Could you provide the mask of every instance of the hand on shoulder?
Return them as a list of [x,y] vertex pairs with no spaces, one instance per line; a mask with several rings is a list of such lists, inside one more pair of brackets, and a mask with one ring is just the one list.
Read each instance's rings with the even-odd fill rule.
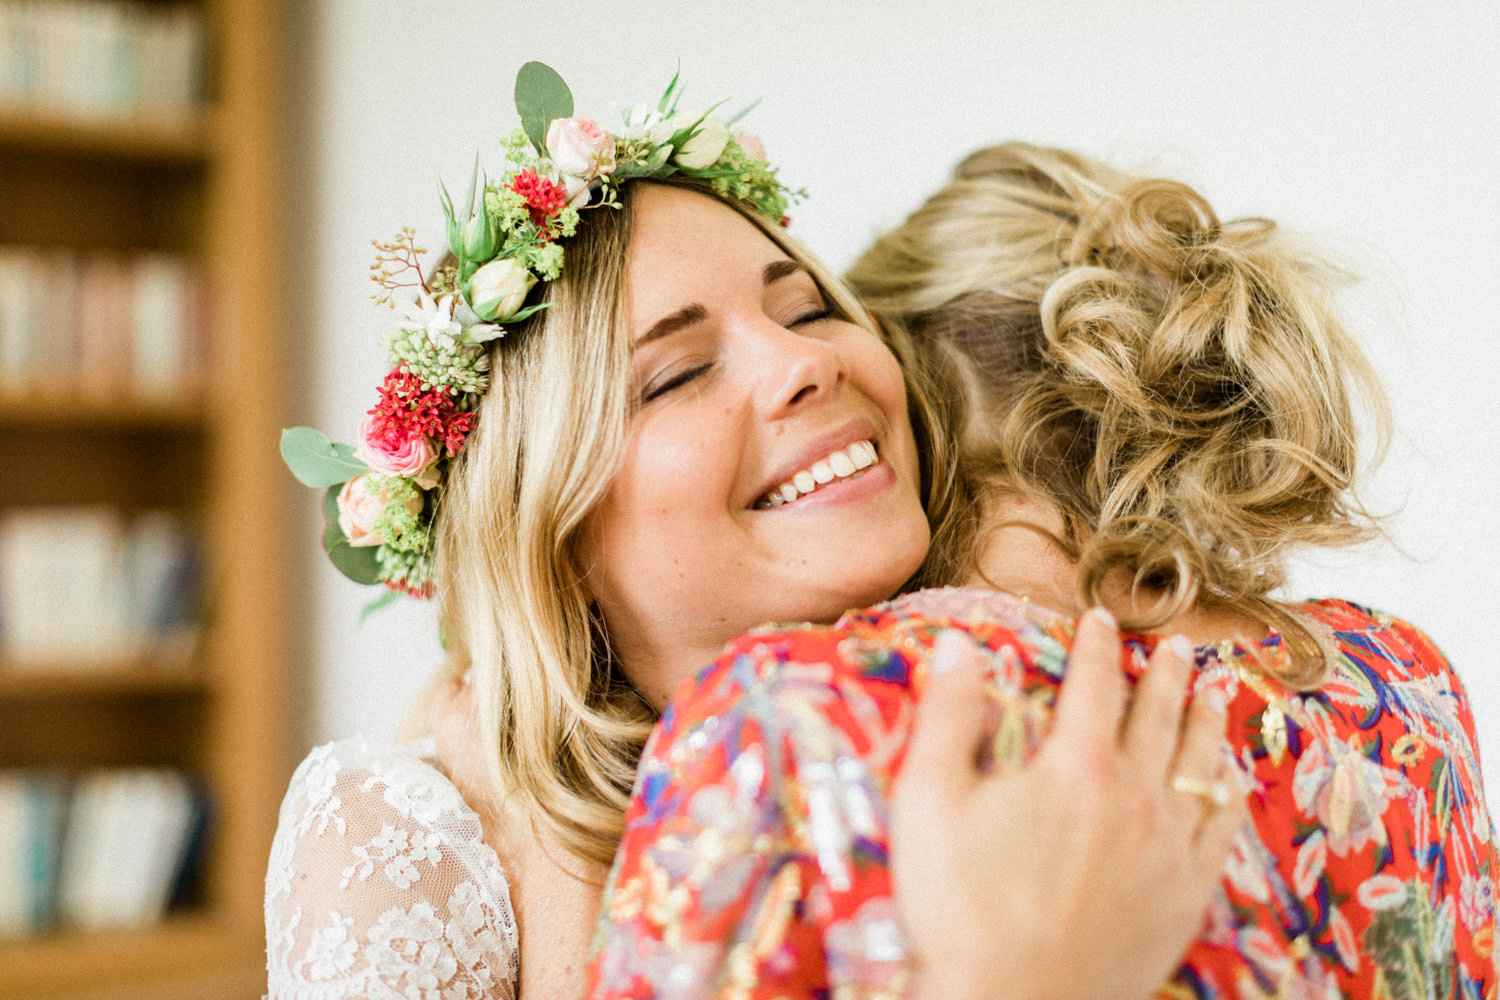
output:
[[1170,975],[1195,936],[1246,808],[1237,792],[1216,803],[1225,722],[1222,707],[1202,697],[1182,709],[1192,664],[1167,642],[1160,643],[1128,708],[1114,624],[1091,612],[1080,623],[1052,734],[1035,759],[1010,774],[983,775],[976,763],[984,717],[983,651],[956,630],[940,637],[908,757],[893,797],[892,854],[897,896],[917,960],[917,996],[1084,996],[1125,1000],[1146,997]]

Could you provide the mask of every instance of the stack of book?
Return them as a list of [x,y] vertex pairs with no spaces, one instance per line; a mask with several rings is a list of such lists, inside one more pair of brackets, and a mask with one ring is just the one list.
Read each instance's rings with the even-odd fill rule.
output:
[[148,661],[176,666],[189,660],[197,639],[200,572],[198,547],[190,528],[177,516],[164,512],[147,512],[130,517],[111,507],[13,507],[0,511],[0,659],[12,669],[70,667],[83,668]]
[[207,827],[207,801],[200,784],[179,771],[134,768],[86,772],[73,778],[33,771],[0,772],[0,937],[25,937],[59,926],[98,930],[145,926],[160,919],[168,910],[192,897]]
[[180,117],[201,106],[203,99],[204,28],[198,7],[177,3],[114,2],[110,0],[0,0],[0,106],[47,114],[83,118]]
[[79,256],[67,251],[0,247],[0,394],[55,392],[83,397],[164,396],[191,392],[200,386],[208,366],[206,296],[200,269],[185,257],[165,254]]

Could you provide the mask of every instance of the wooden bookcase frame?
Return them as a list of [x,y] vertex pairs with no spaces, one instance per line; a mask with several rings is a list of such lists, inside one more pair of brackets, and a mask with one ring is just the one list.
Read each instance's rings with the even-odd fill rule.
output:
[[204,774],[212,795],[212,834],[202,904],[149,929],[101,934],[61,930],[33,939],[0,941],[0,996],[52,999],[259,997],[265,988],[262,895],[267,854],[288,774],[286,639],[285,475],[277,453],[285,378],[280,340],[286,327],[280,98],[282,9],[280,0],[200,0],[205,18],[209,97],[205,111],[185,121],[94,124],[37,114],[0,112],[0,243],[88,249],[184,251],[203,261],[212,297],[212,367],[206,391],[189,399],[91,401],[38,392],[0,398],[0,504],[100,502],[127,509],[166,504],[193,518],[205,540],[207,614],[202,638],[190,669],[162,674],[128,663],[46,672],[0,669],[0,767],[170,764]]

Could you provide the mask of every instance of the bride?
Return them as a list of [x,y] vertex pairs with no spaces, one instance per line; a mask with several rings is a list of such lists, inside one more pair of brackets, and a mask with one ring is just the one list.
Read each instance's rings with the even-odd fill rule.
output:
[[[901,337],[885,337],[841,284],[778,228],[789,195],[754,143],[710,115],[677,113],[673,86],[655,107],[633,109],[617,133],[572,114],[572,97],[552,72],[530,63],[517,86],[523,128],[505,140],[511,164],[458,203],[445,194],[449,257],[426,273],[409,233],[381,247],[376,276],[384,292],[418,294],[387,341],[392,366],[353,450],[304,429],[287,433],[282,451],[303,482],[327,489],[329,555],[351,577],[440,602],[455,675],[468,670],[485,770],[498,792],[465,800],[432,758],[430,743],[381,749],[354,742],[316,748],[292,778],[269,865],[265,916],[272,997],[577,996],[606,869],[615,852],[641,749],[667,695],[738,634],[768,621],[823,621],[950,573],[964,515],[954,496],[949,402]],[[1077,740],[1089,753],[1053,761],[1052,780],[1025,785],[1035,815],[1064,817],[1079,768],[1108,775],[1089,821],[1110,851],[1131,850],[1137,865],[1109,866],[1110,852],[1064,859],[1047,876],[1104,872],[1090,899],[1043,915],[1067,959],[1035,969],[993,960],[1036,917],[1006,891],[1037,876],[998,846],[980,864],[953,858],[994,904],[975,911],[967,935],[979,945],[923,990],[992,992],[1027,975],[1062,993],[1105,980],[1123,997],[1147,995],[1190,941],[1240,815],[1235,806],[1213,811],[1168,786],[1161,773],[1212,783],[1223,716],[1198,703],[1179,728],[1188,665],[1164,643],[1154,692],[1126,710],[1111,628],[1098,616],[1081,628],[1074,666]],[[986,831],[978,810],[922,817],[953,844]],[[1123,737],[1143,715],[1169,723],[1147,755]],[[926,776],[935,781],[973,771],[972,758],[934,753]],[[1013,780],[991,777],[964,785],[975,802],[1014,794]],[[1102,935],[1069,934],[1085,918]],[[912,887],[926,907],[935,887]]]

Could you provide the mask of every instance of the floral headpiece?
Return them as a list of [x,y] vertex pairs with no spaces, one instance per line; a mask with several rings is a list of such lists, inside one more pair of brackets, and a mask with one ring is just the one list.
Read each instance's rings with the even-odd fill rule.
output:
[[734,132],[712,112],[685,114],[678,111],[679,79],[675,75],[654,110],[643,104],[625,110],[623,126],[613,134],[590,119],[574,117],[572,93],[555,71],[534,61],[520,68],[514,92],[522,126],[501,140],[508,164],[498,179],[485,178],[476,167],[464,200],[457,207],[440,183],[449,258],[428,276],[421,269],[422,250],[409,227],[389,243],[377,241],[372,276],[379,287],[373,298],[392,307],[411,296],[385,343],[391,368],[380,387],[380,401],[360,422],[358,447],[331,442],[314,428],[298,427],[282,432],[281,454],[296,477],[306,485],[326,489],[324,545],[337,569],[358,583],[388,585],[390,600],[402,592],[425,598],[432,593],[432,524],[449,469],[476,425],[475,406],[491,380],[486,344],[547,305],[526,303],[534,286],[557,279],[565,264],[564,240],[575,233],[583,210],[619,206],[618,193],[627,180],[677,175],[703,179],[721,196],[743,200],[781,224],[790,199],[802,196],[783,187],[754,138]]

